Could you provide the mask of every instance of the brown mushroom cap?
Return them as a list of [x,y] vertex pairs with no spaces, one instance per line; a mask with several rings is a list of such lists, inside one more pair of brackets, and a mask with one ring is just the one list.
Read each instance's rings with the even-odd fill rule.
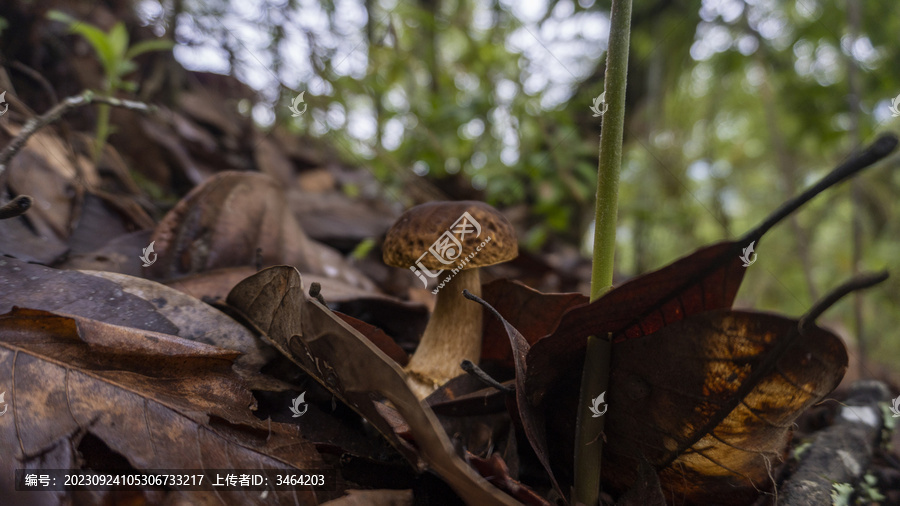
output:
[[383,248],[383,260],[389,265],[406,268],[414,265],[448,229],[458,241],[460,234],[454,234],[451,227],[467,212],[482,229],[478,235],[472,229],[463,235],[460,251],[455,251],[444,257],[457,259],[451,264],[444,264],[430,253],[421,258],[422,265],[431,270],[448,270],[456,267],[459,262],[476,252],[478,247],[490,237],[489,242],[468,261],[464,269],[487,266],[511,260],[518,255],[518,246],[515,231],[505,216],[489,205],[478,201],[438,201],[418,205],[403,213],[387,233]]

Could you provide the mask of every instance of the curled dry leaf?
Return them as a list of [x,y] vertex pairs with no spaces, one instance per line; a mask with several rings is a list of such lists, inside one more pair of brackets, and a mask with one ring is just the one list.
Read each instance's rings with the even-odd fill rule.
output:
[[[254,267],[246,266],[209,270],[165,282],[166,285],[199,299],[224,300],[232,289],[241,281],[259,271]],[[340,280],[323,276],[303,273],[304,279],[307,285],[318,282],[322,288],[321,292],[329,305],[333,303],[338,304],[356,302],[362,300],[383,301],[395,304],[411,311],[423,311],[424,307],[420,304],[405,302],[400,299],[375,292],[368,291]]]
[[[13,195],[24,194],[33,197],[33,204],[26,216],[0,223],[0,253],[7,254],[23,260],[50,263],[59,259],[65,253],[77,224],[89,225],[97,216],[84,216],[84,188],[97,188],[100,184],[100,178],[96,168],[85,157],[74,154],[64,141],[50,129],[36,131],[26,143],[23,149],[12,158],[3,176],[3,191]],[[7,125],[0,145],[4,145],[23,129],[17,125]],[[105,217],[123,222],[115,213],[107,213]]]
[[[433,413],[419,401],[407,386],[405,375],[396,363],[350,326],[317,301],[306,298],[299,272],[292,267],[280,266],[263,270],[236,286],[227,299],[227,303],[243,314],[275,347],[376,427],[416,468],[420,468],[419,458],[442,477],[468,504],[514,504],[513,500],[489,484],[457,456]],[[415,441],[415,448],[399,439],[390,423],[384,419],[373,400],[386,397],[405,420]]]
[[162,219],[152,237],[159,260],[146,269],[152,278],[168,279],[219,268],[256,265],[258,250],[262,265],[289,264],[307,273],[341,279],[355,286],[374,291],[374,285],[363,275],[346,263],[339,253],[309,239],[288,209],[283,188],[274,178],[260,173],[227,171],[216,174],[192,190]]
[[[0,420],[0,426],[0,490],[15,503],[34,504],[39,492],[13,492],[12,479],[15,469],[78,468],[89,444],[102,450],[92,458],[96,467],[118,462],[135,469],[329,469],[312,444],[304,439],[298,426],[257,420],[250,412],[256,401],[230,367],[238,353],[154,332],[131,329],[79,317],[63,316],[39,310],[17,309],[0,317],[0,384],[9,385],[6,398],[10,412]],[[297,488],[291,491],[271,491],[264,500],[258,491],[240,491],[228,493],[171,491],[170,500],[203,503],[213,498],[226,504],[313,504],[337,496],[342,485],[335,475],[335,492]]]
[[561,497],[565,497],[563,490],[560,486],[550,462],[550,453],[547,440],[545,427],[546,419],[543,411],[538,410],[531,406],[526,396],[525,383],[529,366],[526,357],[530,349],[529,343],[519,331],[508,322],[492,307],[483,300],[464,290],[465,297],[480,304],[491,313],[503,326],[509,340],[516,372],[515,404],[517,408],[517,414],[526,437],[549,478],[554,488]]
[[[423,304],[403,300],[379,293],[362,289],[337,279],[320,276],[303,274],[306,284],[318,283],[321,287],[321,294],[329,307],[357,321],[361,318],[366,320],[365,326],[374,329],[364,331],[352,324],[355,328],[375,342],[384,352],[402,364],[408,362],[408,357],[397,346],[397,342],[417,342],[428,320],[428,311]],[[169,286],[201,300],[224,300],[232,289],[241,281],[258,272],[254,267],[233,267],[203,272],[165,282]],[[389,351],[382,343],[400,352]],[[385,333],[395,339],[388,338]]]
[[254,265],[259,247],[264,265],[285,263],[287,250],[299,252],[300,256],[292,259],[301,270],[318,270],[319,266],[313,263],[314,258],[303,255],[304,250],[308,250],[308,242],[286,209],[283,192],[275,180],[262,174],[226,171],[213,176],[190,192],[164,217],[153,234],[158,261],[147,269],[154,278],[172,278],[206,270],[225,267]]

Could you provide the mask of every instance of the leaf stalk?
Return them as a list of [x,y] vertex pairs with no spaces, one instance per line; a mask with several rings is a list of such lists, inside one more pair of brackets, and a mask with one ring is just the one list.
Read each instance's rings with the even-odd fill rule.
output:
[[[611,22],[604,87],[608,108],[602,117],[596,202],[590,301],[595,301],[612,287],[616,232],[619,175],[621,171],[626,89],[632,7],[632,0],[612,0]],[[611,337],[607,336],[588,336],[579,401],[578,418],[576,426],[575,475],[572,503],[594,506],[599,502],[601,463],[604,439],[603,433],[605,416],[594,417],[588,408],[591,399],[607,390],[610,372]]]

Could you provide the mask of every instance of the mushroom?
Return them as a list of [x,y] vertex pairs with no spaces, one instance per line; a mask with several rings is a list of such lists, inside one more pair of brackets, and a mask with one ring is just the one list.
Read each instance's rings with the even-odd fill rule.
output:
[[433,291],[437,295],[434,310],[416,350],[405,369],[410,387],[420,399],[428,396],[441,385],[460,374],[460,363],[466,359],[478,364],[481,349],[482,307],[465,299],[462,293],[465,289],[480,297],[481,284],[478,268],[511,260],[519,254],[514,228],[499,211],[484,203],[475,201],[457,201],[453,202],[432,202],[416,206],[403,213],[387,233],[383,248],[383,259],[388,265],[411,269],[427,288],[429,278],[434,278],[439,283]]

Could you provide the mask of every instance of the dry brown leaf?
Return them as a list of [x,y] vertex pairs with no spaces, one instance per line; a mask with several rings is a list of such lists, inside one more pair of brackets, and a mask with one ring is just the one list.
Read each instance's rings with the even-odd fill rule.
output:
[[366,338],[384,353],[402,367],[408,363],[409,359],[408,355],[400,348],[392,338],[379,328],[345,314],[336,311],[334,314]]
[[142,255],[142,251],[151,241],[152,230],[141,230],[116,237],[94,251],[81,254],[72,254],[64,261],[59,264],[58,268],[76,270],[81,269],[120,273],[135,276],[141,276],[145,270],[142,266],[143,262],[138,258]]
[[59,173],[58,169],[34,150],[26,148],[10,161],[8,168],[3,174],[2,193],[31,195],[33,204],[26,214],[10,219],[0,220],[0,253],[33,262],[50,263],[62,256],[68,248],[66,242],[70,233],[70,227],[80,206],[80,192],[71,179]]
[[223,111],[220,102],[221,98],[215,94],[205,93],[194,91],[182,91],[178,98],[181,109],[196,121],[213,127],[227,136],[234,138],[239,137],[242,133],[242,128],[235,123],[236,115],[228,115]]
[[[722,309],[695,314],[669,324],[650,334],[618,342],[612,348],[610,382],[606,393],[603,466],[603,485],[621,493],[640,481],[639,469],[645,459],[658,473],[664,496],[679,498],[689,504],[748,504],[773,485],[772,468],[782,461],[794,419],[837,386],[847,366],[846,349],[838,337],[813,325],[800,336],[797,320],[768,314]],[[592,407],[578,404],[581,375],[577,368],[561,368],[555,363],[521,361],[521,356],[533,357],[524,337],[495,311],[513,345],[516,359],[518,415],[533,449],[549,473],[557,471],[563,484],[571,479],[576,413]],[[543,404],[532,403],[521,378],[549,377],[531,373],[534,366],[557,368],[558,382],[548,385]],[[650,493],[655,485],[647,482]]]
[[[300,235],[284,234],[285,212],[283,193],[273,179],[258,173],[222,172],[195,188],[164,217],[153,234],[158,260],[148,269],[150,276],[166,279],[217,268],[254,265],[257,254],[257,248],[261,249],[261,260],[266,265],[284,262],[285,242],[295,236],[300,242],[305,238]],[[297,258],[298,267],[306,271],[318,268],[305,259]],[[297,248],[303,250],[309,247],[302,242]]]
[[624,341],[613,347],[606,426],[607,444],[604,450],[603,482],[622,490],[635,480],[642,454],[658,470],[661,484],[667,497],[681,497],[696,504],[710,503],[747,504],[772,485],[771,469],[781,463],[794,420],[806,409],[823,398],[839,384],[847,365],[847,352],[839,337],[814,325],[782,351],[779,347],[797,327],[797,320],[764,313],[720,310],[700,314],[667,326],[651,336]]
[[[259,271],[254,267],[231,267],[206,271],[165,282],[164,284],[199,299],[224,300],[232,289],[241,281]],[[305,280],[309,284],[316,282],[322,286],[322,294],[327,298],[327,303],[338,302],[344,302],[364,298],[390,299],[395,300],[402,304],[404,302],[377,293],[369,292],[334,279],[310,274],[303,274]]]
[[[67,244],[70,248],[70,255],[93,251],[102,247],[109,242],[133,230],[112,207],[109,202],[92,193],[85,193],[80,217],[75,227],[67,240]],[[129,199],[119,197],[123,203]],[[152,222],[148,225],[153,226]]]
[[186,339],[240,352],[241,356],[234,361],[239,372],[247,375],[258,372],[275,354],[273,349],[251,333],[248,329],[213,307],[195,298],[156,282],[122,274],[94,271],[82,271],[83,273],[109,280],[121,287],[124,292],[132,294],[153,304],[157,311],[178,327],[177,336]]
[[[404,374],[397,364],[366,339],[319,302],[306,297],[299,272],[292,267],[280,266],[263,270],[235,287],[227,299],[228,303],[247,317],[278,349],[371,423],[415,466],[419,467],[419,458],[442,477],[468,504],[514,504],[513,500],[493,487],[457,456],[434,414],[417,399],[407,386]],[[415,440],[416,449],[399,440],[390,423],[382,417],[373,401],[381,397],[388,399],[406,421]]]
[[[0,490],[17,501],[35,499],[34,492],[12,492],[10,481],[15,469],[78,468],[90,446],[100,453],[89,458],[94,468],[124,461],[128,467],[141,470],[160,469],[329,469],[312,444],[303,439],[301,426],[261,421],[250,413],[256,401],[230,367],[237,353],[159,333],[111,325],[84,318],[65,316],[37,310],[17,309],[0,317],[0,384],[9,385],[6,399],[11,409],[0,421],[0,472]],[[205,502],[203,496],[214,497],[226,504],[316,504],[339,493],[297,488],[292,491],[271,491],[265,500],[258,491],[184,493],[183,497],[193,504]],[[338,476],[334,476],[336,490],[343,488]]]
[[[149,167],[144,170],[152,170],[155,181],[159,184],[168,186],[178,179],[172,174],[172,166],[175,166],[185,179],[196,185],[200,184],[211,174],[194,161],[186,148],[182,144],[181,139],[172,133],[169,127],[160,120],[155,118],[140,118],[141,134],[150,141],[155,149],[151,150],[144,146],[139,146],[144,153],[149,152]],[[161,109],[161,113],[166,113],[165,109]]]
[[226,171],[217,174],[189,192],[162,220],[152,236],[159,259],[147,270],[150,276],[159,279],[168,279],[220,268],[255,265],[258,259],[264,265],[289,264],[307,273],[343,280],[355,286],[374,291],[374,284],[347,263],[337,251],[310,240],[299,226],[287,207],[283,187],[274,179],[261,173]]
[[76,315],[113,324],[171,334],[178,333],[178,327],[158,312],[153,304],[123,291],[121,287],[110,281],[78,272],[58,270],[9,258],[0,257],[0,308],[0,313],[7,312],[14,306],[21,306]]
[[259,171],[274,178],[286,187],[289,187],[293,181],[294,175],[294,169],[292,163],[277,145],[275,141],[271,140],[267,136],[257,132],[254,143],[256,147],[254,151],[254,158]]
[[304,230],[310,237],[342,249],[350,249],[364,239],[383,236],[399,215],[386,210],[379,212],[377,203],[368,203],[353,199],[337,191],[318,193],[291,190],[288,194],[288,205],[299,221]]
[[[500,279],[482,286],[482,298],[507,320],[515,323],[517,328],[528,343],[532,344],[553,332],[568,309],[587,303],[589,299],[580,293],[542,293],[519,282],[505,279]],[[510,368],[514,367],[513,353],[508,336],[500,320],[493,318],[486,314],[483,321],[482,362],[493,361]]]
[[165,285],[198,299],[205,300],[224,300],[228,294],[239,282],[256,273],[257,268],[249,266],[231,267],[210,270],[163,282]]

